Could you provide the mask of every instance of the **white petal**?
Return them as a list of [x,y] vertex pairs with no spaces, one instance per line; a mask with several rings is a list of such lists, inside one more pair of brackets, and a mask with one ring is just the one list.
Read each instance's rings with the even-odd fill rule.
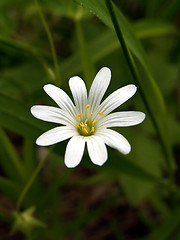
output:
[[61,124],[65,125],[69,124],[73,126],[75,125],[74,120],[71,115],[68,114],[68,113],[61,109],[54,107],[48,106],[36,105],[32,107],[31,106],[31,111],[32,115],[39,119],[40,119],[44,121],[52,122]]
[[94,111],[100,103],[109,85],[111,77],[111,72],[109,68],[105,67],[103,67],[97,74],[92,84],[90,89],[89,96],[90,111],[93,112],[95,112]]
[[59,107],[68,112],[71,116],[75,117],[76,116],[75,107],[68,95],[61,89],[51,84],[48,84],[44,86],[44,88],[45,92],[57,103]]
[[84,111],[85,108],[87,104],[87,92],[86,87],[84,82],[80,77],[76,76],[75,76],[71,78],[70,77],[69,84],[74,100],[75,104],[78,109],[79,113],[83,111]]
[[36,140],[36,144],[42,146],[46,146],[54,144],[65,140],[75,135],[76,135],[76,131],[65,126],[61,126],[52,129],[44,133]]
[[134,95],[137,89],[135,85],[131,84],[126,86],[125,86],[117,90],[108,96],[102,103],[99,107],[98,112],[102,112],[105,115],[109,114],[111,112],[125,102]]
[[100,127],[123,127],[136,125],[144,121],[145,117],[145,114],[141,112],[135,111],[128,111],[126,112],[118,112],[112,113],[99,120],[98,125]]
[[131,150],[131,147],[128,141],[122,135],[117,132],[110,129],[104,129],[102,130],[98,130],[96,134],[102,138],[105,144],[106,144],[111,147],[116,149],[120,152],[124,154],[128,154]]
[[85,142],[85,138],[82,136],[76,136],[71,138],[67,145],[65,155],[65,164],[68,168],[72,168],[77,166],[80,162],[82,158],[84,152]]
[[89,136],[91,137],[87,137],[87,144],[88,152],[92,162],[97,165],[102,166],[106,161],[108,156],[107,153],[107,149],[104,143],[101,139],[100,137],[96,136]]

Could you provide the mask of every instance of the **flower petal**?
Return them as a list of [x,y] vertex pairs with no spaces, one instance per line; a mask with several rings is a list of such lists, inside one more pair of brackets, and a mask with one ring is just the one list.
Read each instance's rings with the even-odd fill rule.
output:
[[68,127],[64,126],[60,126],[52,129],[44,133],[36,140],[36,144],[42,146],[46,146],[54,144],[65,140],[77,134],[76,133],[73,129],[72,129]]
[[76,136],[71,138],[67,145],[65,155],[65,164],[68,168],[72,168],[77,166],[80,162],[82,158],[84,152],[85,142],[85,138],[82,136]]
[[68,124],[74,126],[74,120],[70,114],[59,108],[48,106],[36,105],[31,107],[31,111],[32,115],[41,120],[51,122],[58,123],[63,125],[67,125]]
[[99,120],[98,125],[100,127],[123,127],[136,125],[144,121],[145,117],[145,114],[141,112],[135,111],[128,111],[126,112],[118,112],[112,113]]
[[117,132],[110,129],[102,129],[104,130],[99,130],[95,133],[103,139],[104,143],[111,147],[116,149],[120,152],[126,155],[127,154],[131,151],[131,147],[128,141],[122,135]]
[[105,67],[104,67],[100,69],[100,70],[95,77],[95,78],[91,86],[89,94],[89,99],[88,99],[90,106],[90,112],[94,112],[94,111],[100,103],[109,85],[111,77],[111,72],[109,68]]
[[102,166],[107,160],[108,155],[107,154],[107,149],[105,145],[101,139],[100,137],[96,136],[89,136],[91,137],[87,137],[86,142],[87,140],[87,144],[88,152],[92,162],[97,165]]
[[109,114],[111,112],[125,102],[134,95],[137,89],[135,85],[131,84],[126,86],[125,86],[117,90],[108,96],[102,103],[99,107],[98,112],[102,112],[105,115]]
[[43,87],[46,93],[57,103],[59,107],[68,112],[71,116],[75,117],[76,116],[75,107],[68,95],[61,89],[51,84],[48,84]]
[[87,104],[87,92],[86,87],[84,82],[80,77],[76,76],[75,76],[71,78],[70,77],[69,84],[74,100],[75,104],[78,109],[79,114],[82,110],[83,112]]

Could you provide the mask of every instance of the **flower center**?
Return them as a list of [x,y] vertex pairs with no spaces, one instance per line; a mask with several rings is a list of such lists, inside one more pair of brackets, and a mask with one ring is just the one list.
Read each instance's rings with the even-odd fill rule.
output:
[[[94,134],[95,130],[95,125],[97,121],[98,120],[93,120],[92,122],[91,118],[93,114],[91,111],[89,114],[90,115],[89,118],[84,119],[86,120],[81,121],[77,121],[76,123],[76,127],[80,135],[85,136],[89,136]],[[83,114],[82,112],[76,116],[77,119],[81,119],[82,116],[83,118]],[[90,106],[88,103],[85,108],[86,111]],[[103,113],[101,112],[98,113],[100,114],[98,115],[103,116]],[[88,115],[86,114],[85,114],[86,116]]]

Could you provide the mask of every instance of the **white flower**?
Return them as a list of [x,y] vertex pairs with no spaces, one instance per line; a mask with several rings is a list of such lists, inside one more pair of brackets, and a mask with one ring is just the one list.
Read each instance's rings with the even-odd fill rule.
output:
[[90,158],[93,163],[100,166],[104,164],[108,158],[106,144],[124,154],[129,154],[131,147],[127,140],[120,134],[114,130],[108,129],[111,127],[119,127],[132,126],[141,123],[145,118],[145,114],[137,111],[119,112],[110,113],[134,95],[136,91],[136,86],[132,84],[128,85],[117,90],[111,94],[101,103],[101,101],[109,85],[111,77],[111,72],[109,68],[103,67],[97,74],[90,89],[89,95],[87,98],[87,90],[84,82],[79,76],[70,77],[69,84],[74,100],[74,104],[66,93],[61,89],[51,84],[44,85],[45,92],[56,102],[59,107],[42,106],[36,105],[31,108],[31,113],[37,118],[46,121],[57,123],[63,125],[54,128],[44,133],[36,140],[36,144],[42,146],[46,146],[54,144],[70,138],[65,151],[65,163],[67,167],[72,168],[78,165],[80,162],[84,153],[85,143],[87,143],[87,147]]

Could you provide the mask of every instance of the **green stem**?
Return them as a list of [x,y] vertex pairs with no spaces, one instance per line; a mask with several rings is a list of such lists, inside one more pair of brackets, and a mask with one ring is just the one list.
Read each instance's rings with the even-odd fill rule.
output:
[[16,207],[17,211],[19,211],[23,200],[25,196],[29,190],[38,174],[39,173],[47,158],[52,150],[52,148],[50,149],[49,150],[42,160],[41,159],[38,165],[31,176],[29,180],[22,191],[17,201],[17,203]]
[[58,64],[57,57],[54,44],[53,40],[52,35],[49,28],[45,18],[41,9],[39,5],[38,0],[34,0],[35,3],[39,13],[39,15],[41,19],[43,25],[45,29],[49,42],[52,53],[53,60],[54,64],[55,71],[57,84],[59,85],[61,81],[61,77],[60,75],[59,68]]
[[168,151],[163,139],[161,135],[161,132],[159,128],[155,118],[153,115],[147,100],[139,84],[140,80],[139,81],[140,77],[134,61],[133,57],[128,48],[123,37],[123,35],[121,29],[119,25],[116,17],[115,14],[111,0],[105,0],[105,2],[112,20],[115,30],[116,33],[123,50],[125,57],[136,85],[139,87],[139,91],[145,106],[150,116],[155,129],[159,138],[167,164],[168,171],[172,182],[174,182],[173,177],[174,179],[173,174],[172,165],[170,159],[171,157]]

